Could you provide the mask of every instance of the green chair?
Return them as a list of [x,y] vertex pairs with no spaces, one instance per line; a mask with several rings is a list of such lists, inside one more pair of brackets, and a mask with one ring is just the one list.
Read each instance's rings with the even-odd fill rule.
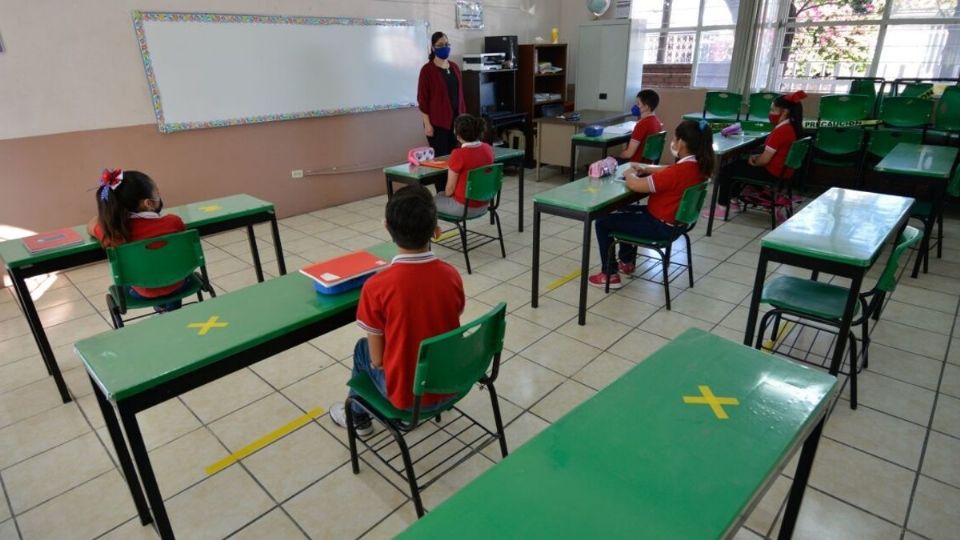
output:
[[860,152],[862,151],[865,138],[865,133],[863,129],[854,127],[841,128],[835,127],[821,127],[817,129],[814,141],[814,155],[813,162],[817,165],[836,168],[845,167],[857,167],[859,163]]
[[653,164],[659,164],[662,156],[666,141],[667,131],[662,131],[655,134],[648,136],[644,142],[642,154],[642,159],[649,161]]
[[[444,221],[454,223],[459,233],[459,242],[453,237],[437,242],[445,247],[464,253],[468,274],[472,273],[469,255],[469,251],[499,239],[502,257],[506,257],[501,225],[499,216],[497,212],[503,176],[503,164],[494,164],[472,170],[468,172],[465,196],[468,200],[484,202],[488,204],[482,213],[468,217],[468,209],[466,205],[462,215],[455,215],[438,212],[438,218]],[[468,221],[474,220],[489,214],[496,225],[498,235],[496,237],[474,231],[468,231],[466,226]]]
[[781,94],[770,92],[761,92],[759,93],[751,93],[748,98],[748,110],[746,120],[750,120],[766,122],[769,115],[771,105]]
[[[882,94],[885,81],[881,78],[850,78],[850,86],[848,92],[851,95],[862,95],[867,96],[872,104],[870,112],[870,116],[875,115],[879,100],[878,97]],[[877,87],[878,83],[880,86],[880,91],[878,92]]]
[[[783,170],[779,179],[775,182],[769,182],[759,179],[735,176],[730,179],[731,185],[731,193],[737,193],[745,185],[751,185],[769,188],[773,194],[769,210],[771,217],[771,228],[776,228],[777,224],[776,209],[783,207],[788,217],[793,215],[793,192],[792,185],[796,182],[795,173],[805,165],[812,139],[811,137],[806,137],[793,142],[786,157]],[[787,171],[792,171],[794,176],[787,177]]]
[[913,97],[896,96],[885,98],[881,105],[878,118],[883,126],[898,128],[919,128],[925,132],[931,121],[933,110],[933,104],[932,100]]
[[[761,320],[755,347],[759,350],[763,343],[765,331],[770,322],[774,321],[771,337],[775,340],[779,332],[780,323],[783,315],[809,320],[835,327],[840,325],[849,293],[849,288],[793,276],[779,276],[764,285],[761,302],[773,306]],[[900,258],[905,250],[919,241],[921,233],[916,229],[908,226],[903,231],[876,286],[872,290],[861,294],[855,308],[855,319],[851,327],[860,326],[861,330],[862,367],[857,359],[857,341],[853,331],[849,332],[849,372],[851,384],[850,403],[851,409],[857,409],[857,372],[868,365],[869,330],[868,325],[869,319],[880,311],[886,295],[893,292],[897,283],[897,272]]]
[[826,95],[821,98],[819,107],[818,126],[824,121],[838,126],[856,124],[868,118],[874,101],[866,95]]
[[[896,94],[901,97],[911,97],[925,99],[932,98],[934,91],[932,83],[908,83]],[[899,85],[895,85],[895,89],[899,87]]]
[[[669,285],[670,281],[669,276],[673,243],[682,236],[686,243],[687,265],[673,263],[682,268],[686,265],[690,287],[694,287],[694,278],[692,264],[691,243],[688,234],[695,226],[703,208],[706,197],[708,181],[684,189],[676,214],[673,232],[669,238],[661,240],[638,237],[621,233],[615,233],[611,234],[612,241],[608,253],[608,260],[615,260],[615,248],[618,243],[624,243],[654,250],[658,253],[661,264],[662,282],[664,287],[667,311],[671,309],[671,302]],[[605,292],[609,293],[609,275],[607,275]]]
[[[389,447],[390,437],[379,435],[360,442],[397,474],[407,479],[418,517],[425,515],[420,492],[445,473],[474,455],[495,439],[499,441],[501,456],[506,457],[508,453],[498,399],[494,384],[498,374],[505,333],[506,303],[500,303],[488,313],[468,324],[421,342],[412,389],[415,400],[412,410],[397,409],[381,393],[367,375],[360,375],[350,380],[347,385],[357,394],[347,398],[345,405],[352,467],[354,474],[359,474],[357,443],[358,438],[353,421],[352,403],[358,404],[384,426],[399,448],[400,453],[385,459],[383,451]],[[411,458],[410,448],[422,443],[426,438],[408,447],[404,435],[432,419],[440,420],[440,415],[452,409],[461,414],[448,425],[459,424],[463,418],[470,425],[455,432],[451,430],[447,439],[416,461]],[[455,406],[477,383],[488,390],[496,429],[494,433]],[[413,466],[424,458],[436,459],[434,452],[449,442],[465,444],[469,452],[458,451],[438,463],[433,463],[419,478]],[[452,398],[433,408],[425,409],[420,405],[424,394],[452,394]],[[456,461],[425,483],[420,481],[451,460]],[[467,434],[474,427],[478,427],[482,433],[472,441]],[[402,468],[392,463],[398,457],[402,458]],[[429,437],[448,433],[444,430],[439,430]]]
[[935,131],[945,132],[948,141],[953,134],[960,135],[960,86],[952,86],[946,88],[938,101],[936,106],[934,120],[932,129]]
[[[182,299],[196,294],[199,301],[203,300],[203,291],[213,297],[217,296],[208,280],[200,237],[196,229],[123,244],[106,250],[114,284],[109,287],[106,297],[107,306],[115,329],[123,327],[125,320],[121,317],[131,309],[146,308]],[[188,284],[181,292],[163,297],[142,299],[131,296],[129,287],[154,288],[165,287],[185,280]],[[150,314],[129,318],[127,321],[150,315]]]
[[712,91],[706,93],[704,102],[703,119],[710,121],[738,121],[740,116],[740,112],[743,96],[737,93],[722,91]]

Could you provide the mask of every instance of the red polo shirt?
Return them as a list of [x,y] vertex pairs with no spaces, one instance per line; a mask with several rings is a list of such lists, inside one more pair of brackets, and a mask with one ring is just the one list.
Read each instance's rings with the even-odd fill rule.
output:
[[630,157],[630,161],[635,162],[645,162],[643,155],[644,145],[647,138],[651,135],[658,133],[663,130],[662,124],[655,114],[639,119],[635,126],[631,136],[631,140],[638,141],[639,145],[634,155]]
[[[769,173],[779,178],[784,169],[785,161],[789,152],[791,145],[798,138],[790,122],[786,120],[779,123],[767,138],[764,146],[775,151],[774,155],[765,167]],[[792,177],[793,171],[789,169],[784,177],[788,178]]]
[[[129,219],[130,237],[131,242],[183,231],[186,229],[181,217],[174,215],[161,216],[152,212],[141,212],[136,214],[132,214]],[[132,287],[134,291],[146,298],[155,298],[165,296],[175,291],[181,286],[182,281],[168,286],[157,288],[148,288]],[[103,232],[98,222],[94,227],[94,235],[102,244],[103,240]]]
[[[440,68],[430,61],[421,68],[418,85],[418,93],[417,97],[419,110],[429,116],[431,125],[447,129],[452,129],[454,119],[452,106],[446,84]],[[463,82],[459,66],[450,60],[450,68],[457,78],[459,103],[457,109],[459,114],[466,113],[466,108],[463,92]]]
[[467,143],[452,151],[449,160],[449,168],[458,174],[457,182],[454,193],[454,199],[461,204],[467,204],[471,207],[479,207],[486,206],[490,202],[471,200],[467,203],[466,194],[466,187],[468,174],[471,170],[489,165],[494,162],[494,154],[491,146],[485,143]]
[[649,213],[661,221],[672,224],[675,220],[675,215],[684,191],[687,188],[705,181],[707,177],[700,172],[698,165],[694,156],[687,156],[671,166],[650,176],[649,181],[651,189],[647,204]]
[[[357,314],[357,324],[367,333],[384,336],[385,342],[383,358],[388,399],[396,407],[409,410],[414,405],[413,384],[421,341],[460,327],[459,317],[465,307],[465,297],[461,277],[453,266],[436,258],[432,251],[426,253],[396,256],[390,266],[365,282],[362,289]],[[425,407],[447,399],[448,395],[425,394],[420,403]]]

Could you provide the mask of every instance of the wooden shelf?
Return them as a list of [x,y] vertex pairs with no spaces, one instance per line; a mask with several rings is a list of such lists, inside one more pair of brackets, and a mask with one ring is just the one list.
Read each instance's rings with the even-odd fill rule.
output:
[[560,71],[562,72],[550,73],[537,73],[536,72],[535,77],[560,77],[564,75],[564,72]]
[[535,106],[552,104],[563,103],[564,99],[557,99],[553,100],[535,101],[534,102]]

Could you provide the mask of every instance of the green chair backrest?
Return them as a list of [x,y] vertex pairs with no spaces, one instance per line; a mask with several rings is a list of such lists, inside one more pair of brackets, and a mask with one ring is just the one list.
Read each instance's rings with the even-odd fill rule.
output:
[[690,228],[695,226],[703,208],[706,198],[708,181],[686,188],[683,193],[678,208],[675,214],[675,222],[679,224],[683,224]]
[[869,96],[872,102],[876,98],[877,92],[875,80],[870,78],[859,78],[857,79],[852,79],[848,93],[854,95],[864,95]]
[[123,244],[106,250],[114,282],[118,287],[129,286],[152,288],[168,286],[183,280],[200,267],[204,265],[205,261],[199,234],[195,229],[147,239]]
[[898,242],[891,254],[889,258],[882,274],[877,283],[876,288],[882,291],[890,293],[895,290],[897,281],[896,276],[900,258],[905,250],[918,242],[921,237],[920,231],[915,227],[907,226],[902,233]]
[[946,87],[937,104],[934,122],[934,128],[940,130],[960,131],[960,86]]
[[933,83],[907,83],[898,95],[902,97],[929,98],[933,96]]
[[465,194],[466,198],[471,200],[487,202],[492,200],[501,189],[503,176],[503,164],[498,163],[474,169],[468,172]]
[[866,147],[867,153],[881,159],[891,152],[896,145],[902,142],[920,144],[923,136],[921,132],[880,129],[869,133],[869,140]]
[[721,91],[706,92],[704,104],[704,114],[710,114],[716,117],[736,119],[739,115],[743,96],[737,93]]
[[655,163],[659,163],[664,149],[667,133],[666,131],[662,131],[655,134],[648,136],[644,142],[642,154],[643,159],[651,161]]
[[886,125],[903,128],[916,128],[925,126],[930,123],[933,110],[933,102],[926,98],[897,96],[884,99],[880,108],[879,119]]
[[850,122],[867,119],[873,105],[873,99],[863,95],[826,95],[821,98],[819,112],[819,120],[833,122]]
[[792,143],[785,160],[784,166],[794,171],[801,168],[804,164],[811,144],[812,138],[810,137],[804,137],[804,138],[796,140]]
[[765,121],[768,117],[771,105],[774,100],[778,98],[781,94],[770,92],[761,92],[759,93],[751,93],[748,98],[748,105],[747,120],[756,120]]
[[485,375],[494,357],[502,351],[504,343],[506,304],[501,302],[490,311],[472,322],[440,335],[423,340],[420,345],[417,365],[414,378],[413,394],[421,397],[424,393],[437,394],[464,394]]
[[817,129],[814,147],[819,151],[835,155],[842,155],[855,153],[860,151],[863,147],[864,135],[863,129],[859,128],[844,128],[822,127]]

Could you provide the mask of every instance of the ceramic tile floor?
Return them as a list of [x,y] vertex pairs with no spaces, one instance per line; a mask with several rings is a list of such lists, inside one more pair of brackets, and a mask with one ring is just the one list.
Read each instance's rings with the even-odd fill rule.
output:
[[[367,455],[357,476],[350,471],[344,433],[323,416],[210,477],[203,470],[222,457],[316,407],[325,408],[343,396],[358,329],[351,325],[142,413],[140,421],[175,530],[181,538],[385,538],[403,530],[415,517],[402,480]],[[504,261],[493,244],[471,254],[475,274],[466,276],[462,255],[437,247],[437,254],[461,269],[469,301],[463,320],[479,315],[501,300],[509,304],[507,347],[498,384],[510,448],[516,448],[685,329],[693,325],[737,341],[741,340],[765,216],[748,214],[718,225],[714,238],[704,238],[702,225],[692,234],[696,287],[687,291],[683,278],[674,282],[674,311],[665,311],[660,286],[636,280],[609,296],[591,288],[587,327],[576,325],[577,282],[561,280],[580,267],[580,224],[551,216],[543,220],[541,308],[529,306],[532,203],[526,200],[526,233],[517,232],[516,177],[507,177],[502,211],[507,257]],[[851,412],[845,393],[830,417],[800,517],[796,538],[956,538],[960,523],[960,337],[955,340],[960,281],[960,248],[945,250],[943,259],[931,262],[931,273],[916,280],[904,277],[874,334],[870,369],[861,375],[861,408]],[[109,329],[102,296],[110,278],[103,263],[34,281],[39,309],[75,400],[64,406],[44,370],[26,325],[8,291],[0,294],[0,539],[156,538],[153,528],[139,526],[85,374],[71,347],[74,341]],[[381,196],[281,220],[286,262],[289,269],[388,239],[380,224],[385,197]],[[223,294],[255,283],[245,236],[232,231],[203,241],[212,281]],[[792,471],[790,465],[753,512],[736,538],[751,539],[776,535]],[[426,507],[433,507],[496,462],[500,452],[489,446],[424,492]],[[464,408],[490,422],[487,401],[471,395]],[[562,176],[526,184],[528,195],[561,183]],[[277,274],[272,250],[261,249],[267,273]],[[960,238],[960,220],[947,219],[946,236]],[[259,240],[269,243],[269,232],[259,227]],[[825,344],[811,340],[810,347],[823,351]],[[790,274],[794,269],[773,267],[771,271]]]

